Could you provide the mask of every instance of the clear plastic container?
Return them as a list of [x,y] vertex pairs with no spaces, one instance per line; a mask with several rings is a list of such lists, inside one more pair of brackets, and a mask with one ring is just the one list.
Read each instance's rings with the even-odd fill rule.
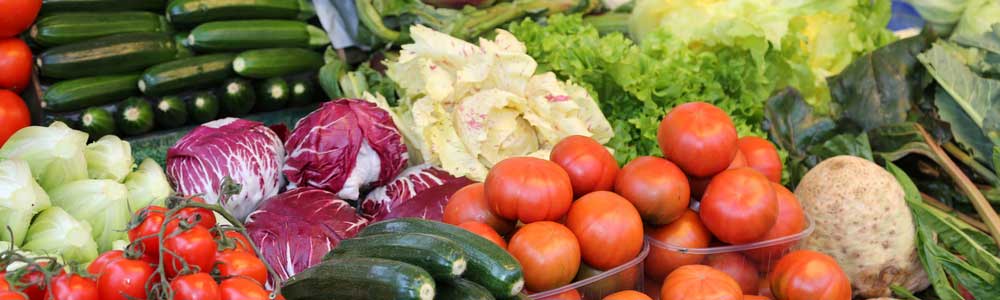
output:
[[569,299],[571,298],[559,297],[566,293],[573,293],[574,290],[581,298],[573,298],[571,299],[591,300],[600,300],[604,297],[613,293],[624,290],[633,290],[642,291],[644,280],[644,268],[643,263],[650,251],[650,245],[647,241],[636,258],[625,263],[619,266],[603,272],[598,275],[555,289],[530,295],[530,299],[541,300]]

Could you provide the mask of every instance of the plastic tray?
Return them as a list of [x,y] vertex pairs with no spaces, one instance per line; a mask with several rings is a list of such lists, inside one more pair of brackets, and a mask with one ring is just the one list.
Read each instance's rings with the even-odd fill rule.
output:
[[572,290],[576,290],[582,296],[581,300],[600,300],[607,295],[624,290],[642,290],[644,279],[644,268],[643,263],[650,251],[650,245],[647,241],[636,258],[619,266],[606,271],[598,275],[555,289],[530,295],[530,299],[543,300],[566,299],[556,297]]

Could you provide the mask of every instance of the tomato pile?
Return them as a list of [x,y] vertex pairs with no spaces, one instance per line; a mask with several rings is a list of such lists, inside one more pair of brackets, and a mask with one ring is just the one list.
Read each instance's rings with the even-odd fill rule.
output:
[[[759,137],[739,137],[730,117],[719,108],[706,103],[694,102],[675,107],[662,120],[656,136],[664,157],[638,157],[620,168],[609,151],[592,139],[580,136],[568,137],[555,146],[548,160],[529,157],[511,157],[494,165],[484,182],[470,185],[455,193],[445,209],[443,222],[458,225],[504,246],[523,266],[526,290],[533,292],[549,291],[586,277],[587,270],[605,271],[627,263],[641,252],[645,238],[655,241],[645,262],[645,276],[659,286],[661,299],[738,299],[745,294],[780,300],[792,299],[837,300],[850,298],[850,284],[840,267],[829,257],[815,252],[799,251],[787,255],[794,242],[716,254],[689,253],[657,246],[696,248],[754,243],[798,234],[806,228],[807,220],[794,194],[781,185],[782,164],[775,146]],[[548,299],[582,299],[579,291],[571,290]],[[624,299],[636,291],[623,291],[604,299]],[[805,269],[824,270],[818,274]]]
[[31,51],[28,45],[16,36],[27,29],[34,21],[41,7],[41,0],[9,0],[0,2],[0,12],[18,12],[16,13],[6,13],[0,21],[0,146],[16,131],[30,125],[30,116],[27,106],[18,94],[29,85],[33,60]]

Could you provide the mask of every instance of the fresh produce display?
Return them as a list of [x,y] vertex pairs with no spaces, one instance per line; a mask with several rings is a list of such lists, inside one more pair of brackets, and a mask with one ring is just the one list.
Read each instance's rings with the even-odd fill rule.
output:
[[365,196],[358,204],[361,214],[370,220],[378,221],[403,217],[417,217],[425,219],[440,220],[448,213],[445,204],[449,204],[457,191],[473,183],[472,181],[464,177],[455,177],[442,170],[427,164],[410,167],[404,170],[393,180],[380,187],[374,189]]

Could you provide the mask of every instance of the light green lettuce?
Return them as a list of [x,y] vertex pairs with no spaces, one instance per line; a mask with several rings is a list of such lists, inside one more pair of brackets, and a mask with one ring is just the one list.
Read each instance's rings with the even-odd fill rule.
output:
[[88,178],[87,163],[84,155],[84,151],[88,137],[86,133],[72,129],[62,122],[55,122],[48,127],[32,126],[16,131],[0,149],[0,158],[17,159],[25,161],[29,164],[32,174],[40,186],[47,191],[51,190],[65,183]]
[[86,264],[98,257],[98,248],[90,234],[91,228],[89,224],[76,219],[60,207],[51,207],[41,212],[29,229],[24,244],[21,248],[36,254],[56,256],[61,258],[65,262]]
[[106,179],[118,182],[122,182],[130,172],[133,166],[133,161],[130,144],[112,135],[107,135],[88,145],[84,152],[87,164],[88,173],[90,179]]
[[21,245],[34,215],[50,206],[49,198],[45,192],[35,181],[31,174],[29,166],[25,161],[0,159],[0,224],[4,224],[6,228],[0,228],[0,241],[12,242],[16,246]]
[[167,198],[171,195],[172,191],[167,178],[162,168],[153,159],[145,158],[138,168],[126,177],[124,184],[128,190],[128,203],[130,211],[133,213],[149,205],[158,205],[163,206]]
[[91,235],[96,241],[100,250],[105,251],[112,249],[114,241],[128,238],[125,231],[131,214],[128,208],[128,190],[123,184],[110,180],[92,180],[88,179],[65,184],[51,191],[49,195],[53,205],[62,208],[77,219],[89,223],[92,230]]

